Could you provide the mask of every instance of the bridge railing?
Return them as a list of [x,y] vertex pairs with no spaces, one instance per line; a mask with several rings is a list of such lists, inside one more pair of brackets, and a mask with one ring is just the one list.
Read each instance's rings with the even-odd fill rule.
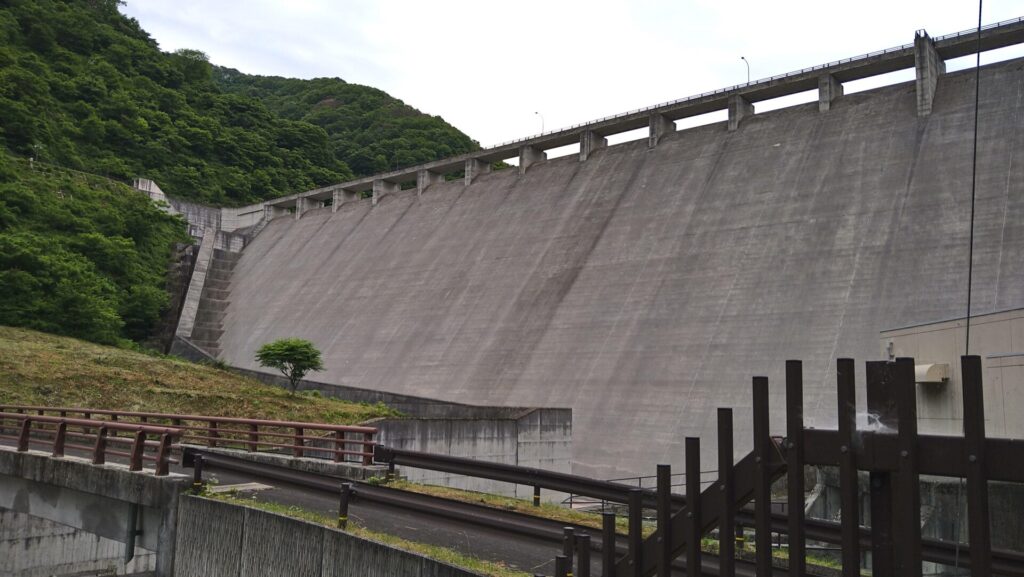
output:
[[265,451],[286,452],[295,457],[328,458],[336,462],[349,461],[371,465],[377,430],[373,427],[209,416],[78,408],[13,405],[0,405],[0,412],[19,413],[34,413],[38,415],[79,416],[85,419],[101,419],[105,422],[112,422],[168,425],[180,430],[182,443],[202,445],[214,448],[239,448],[250,452]]
[[[0,412],[0,439],[15,441],[17,451],[26,452],[33,446],[49,447],[54,457],[63,457],[66,451],[79,451],[90,455],[93,464],[104,464],[110,456],[127,458],[130,471],[141,471],[145,461],[154,462],[156,476],[168,475],[170,464],[177,462],[172,458],[173,442],[182,435],[178,428],[74,418]],[[125,437],[117,434],[126,433]]]

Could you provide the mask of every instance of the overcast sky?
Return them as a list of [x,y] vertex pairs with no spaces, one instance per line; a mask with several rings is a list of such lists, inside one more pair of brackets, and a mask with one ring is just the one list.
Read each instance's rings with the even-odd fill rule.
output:
[[[485,146],[540,132],[548,130],[747,81],[747,69],[740,56],[749,60],[752,80],[910,42],[921,27],[934,36],[976,27],[978,3],[961,1],[861,0],[857,2],[800,1],[630,0],[519,0],[514,2],[361,0],[129,0],[121,11],[137,19],[166,52],[188,47],[206,52],[213,63],[255,74],[308,78],[327,76],[380,88],[422,111],[441,116]],[[986,24],[1024,15],[1020,0],[987,0],[983,19]],[[1016,47],[993,53],[988,60],[1024,56],[1024,48]],[[912,71],[895,76],[895,80],[912,78]],[[951,70],[974,62],[951,63]]]

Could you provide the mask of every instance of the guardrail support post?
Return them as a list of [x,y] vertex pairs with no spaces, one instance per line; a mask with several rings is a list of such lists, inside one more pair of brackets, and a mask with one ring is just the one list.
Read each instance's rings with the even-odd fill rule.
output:
[[294,427],[293,444],[293,457],[304,457],[304,439],[302,438],[304,434],[304,429],[299,427]]
[[565,571],[568,577],[572,577],[574,553],[576,544],[574,528],[570,526],[563,527],[563,555],[565,558]]
[[258,450],[259,440],[258,425],[250,424],[249,428],[250,430],[248,437],[247,450],[250,452],[255,452]]
[[106,426],[100,426],[97,432],[96,440],[93,453],[92,464],[100,465],[105,463],[105,455],[108,430]]
[[202,475],[203,477],[203,456],[200,454],[195,454],[193,458],[193,473],[192,494],[197,495],[202,492],[203,482]]
[[63,457],[65,453],[65,449],[67,426],[67,422],[60,422],[57,427],[52,453],[52,457]]
[[616,547],[616,515],[611,512],[604,512],[602,515],[602,577],[615,577]]
[[576,577],[590,577],[590,534],[582,533],[576,536],[577,562],[577,568]]
[[541,503],[541,488],[538,484],[533,487],[533,507],[539,507]]
[[349,505],[352,494],[352,483],[342,483],[341,485],[338,520],[338,529],[346,529],[349,515]]
[[19,435],[17,449],[18,452],[24,452],[28,450],[29,446],[29,441],[31,426],[31,420],[27,418],[22,421]]
[[171,453],[171,434],[163,433],[160,438],[156,456],[155,476],[166,476],[169,472],[169,460]]
[[142,470],[143,456],[145,447],[146,435],[145,431],[139,430],[135,434],[132,446],[129,467],[129,471],[137,471]]
[[559,555],[555,557],[555,577],[569,577],[567,569],[567,558],[563,555]]
[[362,466],[370,466],[372,463],[372,455],[374,443],[374,433],[368,432],[363,434],[363,441],[362,450],[364,454],[362,458]]
[[208,434],[209,438],[207,443],[210,448],[217,448],[217,438],[219,438],[218,425],[217,421],[210,421]]

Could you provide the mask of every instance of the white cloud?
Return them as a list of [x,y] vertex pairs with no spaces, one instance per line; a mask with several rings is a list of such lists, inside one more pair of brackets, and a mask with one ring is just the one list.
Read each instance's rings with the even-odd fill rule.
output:
[[[375,86],[430,114],[438,114],[485,145],[538,132],[541,124],[534,111],[543,113],[548,130],[745,81],[747,71],[739,56],[747,57],[755,79],[910,42],[916,29],[925,28],[934,36],[975,26],[977,5],[949,0],[899,2],[870,0],[853,3],[735,1],[521,0],[517,2],[371,0],[218,0],[130,0],[123,12],[138,19],[166,51],[186,47],[208,52],[213,62],[251,73],[299,77],[338,76],[350,82]],[[1009,0],[988,0],[985,7],[985,23],[1014,18],[1019,5]]]

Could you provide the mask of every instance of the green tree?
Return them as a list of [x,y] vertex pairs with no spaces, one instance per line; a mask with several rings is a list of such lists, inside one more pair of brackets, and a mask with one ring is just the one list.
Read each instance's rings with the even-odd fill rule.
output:
[[294,394],[298,383],[309,371],[323,371],[323,366],[320,352],[311,341],[297,338],[284,338],[262,345],[256,353],[256,359],[262,366],[279,369],[289,381],[290,390]]

